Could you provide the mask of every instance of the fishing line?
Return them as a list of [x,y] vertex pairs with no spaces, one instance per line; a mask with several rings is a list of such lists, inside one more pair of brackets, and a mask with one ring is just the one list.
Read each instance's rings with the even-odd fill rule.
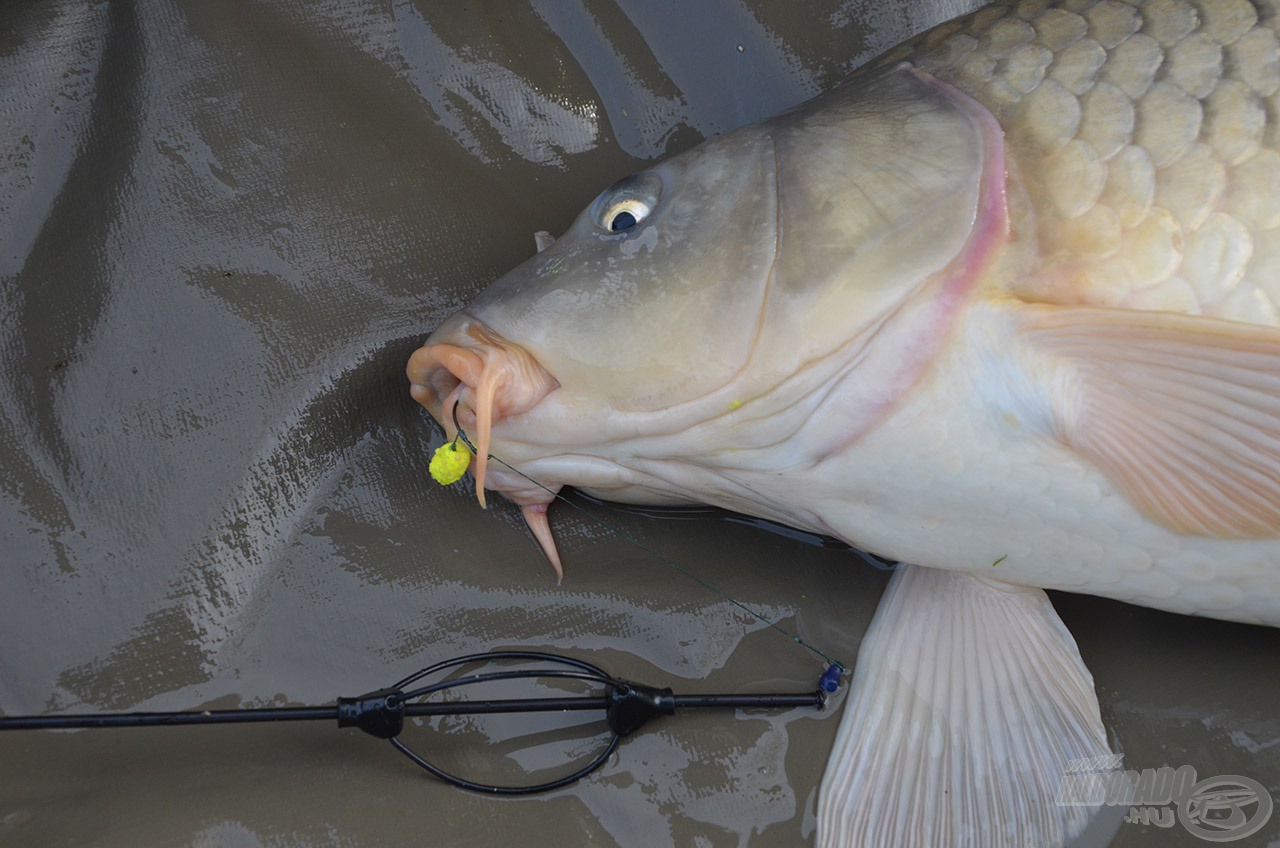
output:
[[[773,630],[823,659],[829,665],[828,672],[836,667],[842,675],[846,666],[824,651],[784,628],[712,584],[641,542],[617,526],[575,503],[514,467],[490,452],[488,458],[497,462],[529,482],[549,493],[554,498],[568,505],[600,525],[706,589],[722,598]],[[457,413],[460,401],[455,400],[452,415],[456,431],[454,443],[461,439],[476,456],[480,452],[465,433],[458,420]]]

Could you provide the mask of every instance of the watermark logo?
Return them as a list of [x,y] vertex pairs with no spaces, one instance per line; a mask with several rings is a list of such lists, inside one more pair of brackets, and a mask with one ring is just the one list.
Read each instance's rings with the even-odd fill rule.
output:
[[1200,780],[1193,766],[1148,768],[1140,771],[1121,769],[1121,754],[1070,761],[1058,794],[1057,804],[1069,806],[1129,806],[1126,822],[1170,828],[1179,823],[1190,833],[1206,841],[1222,843],[1236,841],[1257,833],[1271,818],[1274,802],[1266,787],[1251,778],[1235,775],[1222,775]]

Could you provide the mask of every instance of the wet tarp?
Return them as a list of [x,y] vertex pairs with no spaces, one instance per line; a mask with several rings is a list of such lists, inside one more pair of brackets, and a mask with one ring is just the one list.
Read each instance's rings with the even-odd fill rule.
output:
[[[464,652],[516,646],[567,651],[634,678],[698,692],[809,688],[823,664],[610,531],[562,508],[553,514],[569,576],[559,588],[510,504],[480,510],[464,485],[443,490],[426,477],[426,457],[442,435],[408,396],[402,363],[434,324],[532,251],[534,230],[557,232],[605,185],[648,162],[806,99],[894,41],[962,10],[963,0],[885,6],[870,0],[610,3],[587,0],[470,3],[393,0],[145,0],[11,0],[0,8],[0,708],[5,712],[210,708],[320,702],[382,686],[423,665]],[[307,726],[9,734],[0,739],[0,844],[125,846],[444,845],[795,846],[812,837],[815,792],[838,715],[799,710],[666,719],[629,740],[601,775],[545,798],[496,800],[441,787],[359,732]],[[1058,596],[1097,680],[1105,717],[1132,767],[1194,764],[1201,774],[1243,774],[1280,790],[1276,632],[1167,615],[1095,599]],[[815,643],[851,661],[886,578],[851,555],[709,516],[667,521],[599,507],[609,522]],[[1169,845],[1161,828],[1120,825],[1115,845]]]

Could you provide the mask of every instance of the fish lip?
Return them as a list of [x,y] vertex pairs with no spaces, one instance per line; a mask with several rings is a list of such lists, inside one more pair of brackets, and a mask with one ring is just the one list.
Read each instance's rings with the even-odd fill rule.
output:
[[471,470],[476,480],[476,493],[481,506],[486,506],[485,489],[494,427],[504,420],[517,417],[542,403],[560,384],[526,348],[510,341],[487,324],[466,313],[461,313],[443,323],[410,358],[406,366],[411,396],[440,422],[449,438],[454,438],[465,424],[472,430],[467,442],[476,452]]
[[[546,391],[519,405],[523,408],[507,417],[515,417],[540,402],[543,397],[560,388],[560,383],[533,354],[495,329],[488,323],[463,310],[451,316],[432,333],[410,358],[406,368],[412,396],[448,431],[451,438],[457,433],[457,423],[475,426],[476,414],[468,402],[484,364],[479,361],[471,362],[469,373],[455,373],[459,370],[467,371],[467,363],[461,358],[436,356],[428,349],[446,346],[477,356],[495,348],[519,350],[545,379]],[[446,399],[460,388],[456,413],[443,407]]]
[[[450,423],[443,407],[445,399],[462,385],[463,381],[443,365],[438,364],[425,373],[424,377],[417,381],[410,375],[412,396],[422,404],[437,422],[448,429]],[[459,418],[466,417],[470,419],[464,423],[474,425],[475,415],[467,406],[457,410]],[[457,427],[453,427],[456,434]]]
[[534,479],[512,469],[497,467],[489,472],[489,488],[502,494],[505,498],[519,506],[549,505],[558,498],[563,485]]

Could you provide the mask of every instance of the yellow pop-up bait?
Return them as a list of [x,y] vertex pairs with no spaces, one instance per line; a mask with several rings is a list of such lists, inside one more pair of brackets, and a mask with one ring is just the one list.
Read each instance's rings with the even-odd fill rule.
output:
[[443,445],[435,451],[429,465],[430,474],[439,484],[446,485],[454,483],[464,475],[470,464],[473,455],[466,444],[455,441]]

